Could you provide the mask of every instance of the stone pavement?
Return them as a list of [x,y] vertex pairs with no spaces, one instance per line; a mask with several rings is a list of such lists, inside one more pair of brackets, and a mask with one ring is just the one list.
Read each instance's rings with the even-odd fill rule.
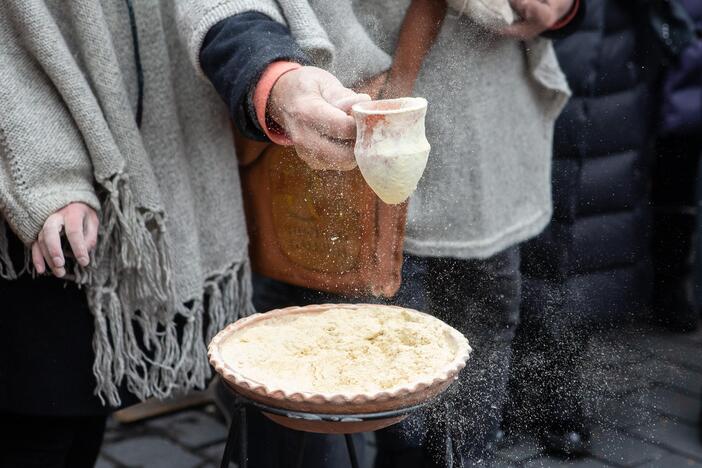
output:
[[[609,332],[595,338],[590,345],[585,373],[587,386],[585,390],[587,415],[594,427],[592,456],[578,461],[566,462],[546,456],[540,446],[528,436],[519,436],[507,441],[498,453],[498,460],[492,465],[498,467],[550,468],[571,467],[702,467],[702,446],[698,434],[698,422],[702,385],[702,332],[684,335],[669,334],[659,330],[627,328],[623,330]],[[129,425],[110,422],[98,468],[144,467],[149,468],[194,468],[217,467],[223,450],[226,431],[222,418],[213,405]]]

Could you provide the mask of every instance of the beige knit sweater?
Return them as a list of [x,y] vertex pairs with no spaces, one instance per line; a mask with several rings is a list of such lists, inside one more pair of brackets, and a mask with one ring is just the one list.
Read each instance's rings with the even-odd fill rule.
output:
[[[550,175],[554,122],[566,102],[570,92],[549,40],[541,39],[525,42],[503,37],[450,8],[434,45],[425,59],[415,84],[414,95],[427,98],[429,104],[426,119],[427,137],[432,147],[426,170],[416,191],[410,199],[405,244],[406,252],[419,256],[465,258],[485,258],[539,234],[549,221],[552,213]],[[255,5],[278,10],[273,15],[286,21],[294,37],[319,65],[331,71],[346,85],[350,86],[389,68],[401,22],[411,0],[256,0]]]

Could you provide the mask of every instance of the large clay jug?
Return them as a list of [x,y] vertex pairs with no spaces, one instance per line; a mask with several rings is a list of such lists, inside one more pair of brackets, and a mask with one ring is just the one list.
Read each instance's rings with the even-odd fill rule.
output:
[[426,167],[430,146],[425,136],[425,116],[428,102],[422,98],[406,97],[404,98],[370,101],[356,104],[351,108],[357,127],[357,138],[354,150],[357,163],[364,179],[383,202],[394,205],[404,202],[413,193]]

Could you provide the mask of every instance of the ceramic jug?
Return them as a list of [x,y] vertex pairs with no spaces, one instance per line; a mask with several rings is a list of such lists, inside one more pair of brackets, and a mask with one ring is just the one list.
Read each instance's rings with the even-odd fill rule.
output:
[[384,203],[395,205],[406,201],[416,188],[426,166],[430,147],[425,135],[425,116],[428,102],[423,98],[407,97],[395,99],[369,101],[355,104],[351,109],[357,128],[357,136],[354,152],[358,166],[366,182]]

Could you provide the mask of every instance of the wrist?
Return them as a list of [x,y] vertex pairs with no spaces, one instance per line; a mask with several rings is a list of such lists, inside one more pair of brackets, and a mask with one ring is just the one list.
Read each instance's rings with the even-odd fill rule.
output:
[[580,0],[571,0],[570,3],[565,3],[564,6],[563,11],[560,12],[559,18],[554,25],[549,28],[551,30],[555,30],[560,29],[564,27],[576,16],[579,6]]
[[280,145],[290,145],[291,141],[285,134],[283,128],[276,122],[281,118],[277,113],[277,106],[273,106],[273,91],[276,85],[282,76],[291,71],[296,70],[303,66],[295,62],[277,61],[268,65],[261,76],[254,91],[253,98],[254,107],[257,120],[261,128],[269,139],[273,142]]

